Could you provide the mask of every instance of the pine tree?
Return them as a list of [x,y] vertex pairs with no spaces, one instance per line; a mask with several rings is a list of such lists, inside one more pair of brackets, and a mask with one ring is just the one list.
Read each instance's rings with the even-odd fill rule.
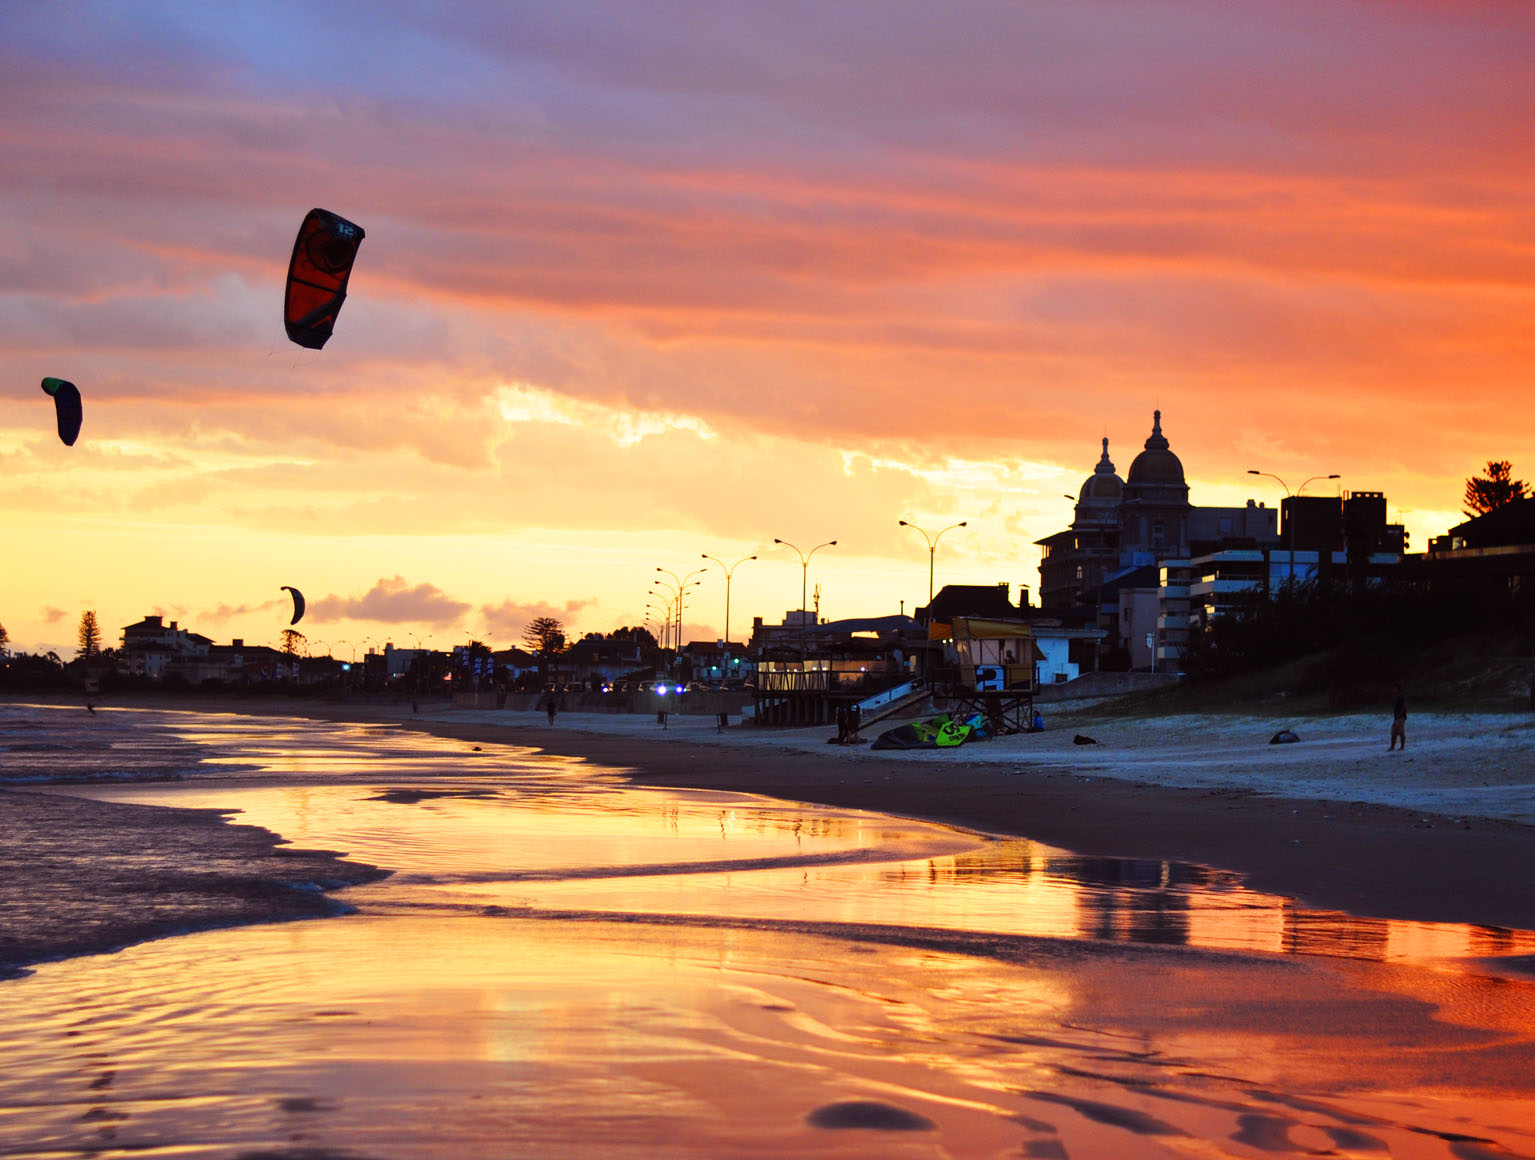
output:
[[94,610],[88,610],[82,613],[77,638],[79,647],[77,651],[77,657],[92,657],[101,651],[101,633]]
[[558,620],[550,617],[539,617],[531,621],[522,634],[522,639],[532,653],[541,657],[551,657],[563,651],[566,640],[564,625]]
[[1523,481],[1511,479],[1511,461],[1487,461],[1487,477],[1472,477],[1467,480],[1464,500],[1466,508],[1465,514],[1470,517],[1480,516],[1530,495],[1530,485]]

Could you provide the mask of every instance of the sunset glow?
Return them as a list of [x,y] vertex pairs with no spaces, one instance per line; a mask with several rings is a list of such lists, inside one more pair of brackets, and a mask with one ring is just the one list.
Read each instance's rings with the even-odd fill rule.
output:
[[[1038,585],[1036,540],[1064,528],[1105,435],[1123,472],[1159,409],[1196,504],[1279,503],[1276,483],[1338,472],[1342,489],[1383,491],[1416,550],[1459,520],[1464,480],[1495,458],[1535,476],[1529,397],[1535,362],[1535,10],[1523,2],[971,4],[702,4],[334,5],[196,4],[166,2],[9,4],[0,9],[0,341],[7,385],[0,413],[0,506],[6,514],[1,616],[15,649],[72,653],[80,611],[95,609],[112,646],[121,627],[157,611],[219,641],[277,642],[290,583],[308,595],[310,640],[513,644],[531,616],[555,615],[577,633],[641,623],[653,574],[758,554],[732,580],[732,636],[799,605],[801,561],[772,541],[839,544],[816,555],[807,578],[826,618],[888,614],[926,602],[928,552],[900,519],[932,529],[967,520],[937,551],[937,583]],[[283,337],[282,285],[299,220],[318,205],[366,227],[346,306],[324,351],[301,350]],[[52,374],[78,383],[86,404],[80,442],[62,446],[38,381]],[[724,635],[724,574],[713,568],[685,612],[685,638]]]

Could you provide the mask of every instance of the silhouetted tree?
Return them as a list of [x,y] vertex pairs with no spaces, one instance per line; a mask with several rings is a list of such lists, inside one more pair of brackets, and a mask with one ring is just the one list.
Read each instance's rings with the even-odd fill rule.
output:
[[538,658],[541,676],[547,681],[549,662],[565,649],[566,639],[565,628],[559,620],[549,617],[539,617],[532,620],[522,633],[522,639],[528,650]]
[[77,657],[92,657],[101,651],[101,633],[95,612],[91,609],[82,613],[77,636],[78,646]]
[[9,643],[9,636],[3,624],[0,624],[0,649],[2,649]]
[[657,643],[656,639],[649,629],[642,626],[623,626],[608,634],[607,639],[620,642],[631,642],[647,649],[656,647]]
[[1470,517],[1480,516],[1530,495],[1530,485],[1523,481],[1511,479],[1511,461],[1488,461],[1486,467],[1487,475],[1483,477],[1474,476],[1467,479],[1464,501],[1467,509],[1464,514]]
[[524,630],[521,638],[531,653],[542,656],[553,656],[563,650],[566,638],[565,628],[559,620],[549,617],[539,617],[532,620]]
[[281,652],[290,658],[297,657],[300,645],[306,641],[305,635],[293,628],[284,628],[282,632],[282,641]]

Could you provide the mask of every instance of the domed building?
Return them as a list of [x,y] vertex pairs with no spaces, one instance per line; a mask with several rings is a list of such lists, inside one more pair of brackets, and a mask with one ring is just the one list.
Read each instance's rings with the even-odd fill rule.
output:
[[1088,604],[1117,562],[1120,531],[1120,510],[1125,486],[1109,456],[1108,437],[1103,437],[1101,459],[1080,488],[1073,523],[1069,529],[1037,542],[1042,547],[1040,597],[1042,607],[1057,608]]
[[1187,635],[1190,557],[1231,544],[1259,549],[1276,543],[1275,510],[1249,500],[1246,508],[1199,508],[1191,504],[1183,466],[1162,430],[1160,410],[1154,410],[1151,431],[1122,482],[1114,471],[1105,437],[1100,460],[1079,491],[1071,528],[1035,542],[1041,547],[1040,604],[1049,613],[1092,617],[1108,634],[1109,648],[1123,650],[1125,662],[1134,668],[1155,668],[1158,660],[1176,658]]
[[1136,567],[1158,563],[1165,558],[1186,556],[1188,552],[1190,502],[1182,464],[1162,432],[1160,410],[1155,410],[1151,435],[1146,439],[1143,451],[1132,461],[1118,510],[1119,542],[1118,560],[1121,567]]

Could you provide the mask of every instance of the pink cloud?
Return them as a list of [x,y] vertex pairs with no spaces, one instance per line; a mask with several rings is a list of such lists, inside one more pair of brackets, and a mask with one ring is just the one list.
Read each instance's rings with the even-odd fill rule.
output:
[[440,626],[454,624],[473,606],[454,599],[429,582],[412,586],[399,575],[381,579],[364,595],[353,597],[328,596],[309,602],[306,617],[317,622],[344,620],[365,620],[391,624],[422,623]]
[[541,617],[553,618],[566,626],[567,636],[578,635],[580,630],[576,627],[583,610],[596,607],[598,600],[594,597],[568,600],[562,606],[540,601],[527,603],[506,600],[494,605],[487,604],[480,607],[479,614],[493,632],[499,648],[520,640],[522,631],[534,620]]

